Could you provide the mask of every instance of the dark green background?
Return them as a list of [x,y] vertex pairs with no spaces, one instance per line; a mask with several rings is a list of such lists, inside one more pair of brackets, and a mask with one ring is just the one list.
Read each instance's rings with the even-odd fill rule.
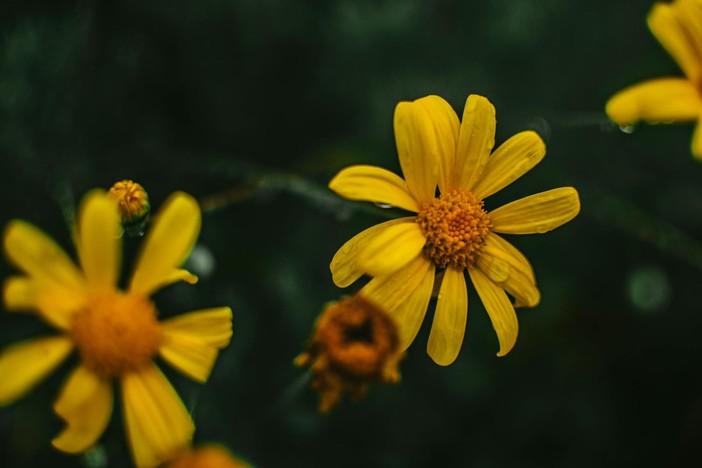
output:
[[[154,296],[163,317],[211,306],[230,305],[234,313],[234,336],[206,385],[198,385],[166,369],[197,423],[196,441],[220,441],[257,466],[500,467],[678,466],[686,456],[698,460],[702,431],[700,279],[702,270],[702,166],[690,156],[691,125],[640,127],[630,136],[608,123],[603,111],[608,96],[644,78],[682,73],[646,28],[645,17],[653,2],[628,0],[354,1],[126,1],[0,2],[0,221],[21,217],[39,225],[68,248],[71,211],[86,191],[128,177],[145,185],[155,208],[174,190],[188,191],[209,207],[224,194],[226,202],[205,213],[199,243],[213,254],[216,269],[196,286],[175,285]],[[497,107],[497,144],[520,130],[535,129],[547,140],[547,158],[527,176],[488,200],[486,208],[545,189],[572,184],[581,192],[582,212],[571,224],[543,236],[509,237],[533,262],[543,298],[538,308],[519,311],[520,333],[516,348],[505,358],[494,357],[499,345],[482,306],[471,291],[467,334],[458,360],[447,369],[434,365],[425,353],[429,319],[402,364],[402,384],[374,388],[363,402],[347,402],[326,417],[316,413],[316,396],[292,361],[300,351],[323,304],[345,293],[334,286],[327,266],[337,248],[355,233],[396,213],[340,200],[324,187],[337,170],[354,163],[376,164],[399,171],[391,126],[394,105],[432,93],[445,97],[460,113],[468,93],[485,94]],[[0,462],[5,467],[100,466],[101,454],[112,468],[130,464],[118,408],[96,454],[84,459],[54,452],[49,443],[63,425],[50,409],[61,383],[76,361],[70,360],[22,400],[0,411]],[[53,332],[31,315],[1,314],[0,345]],[[126,267],[140,241],[128,240]],[[14,271],[5,261],[0,268],[3,277]]]

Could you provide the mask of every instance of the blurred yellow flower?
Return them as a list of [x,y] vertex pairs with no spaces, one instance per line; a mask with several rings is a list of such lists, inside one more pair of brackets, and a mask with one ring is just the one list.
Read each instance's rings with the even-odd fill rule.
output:
[[162,468],[251,468],[251,465],[242,461],[237,458],[226,448],[217,444],[206,444],[183,452],[169,462],[164,464]]
[[648,17],[648,25],[654,35],[676,61],[687,78],[667,77],[647,80],[624,89],[610,98],[606,105],[606,112],[611,119],[622,126],[634,124],[640,120],[657,123],[697,121],[691,147],[692,153],[698,160],[702,158],[702,0],[677,0],[671,3],[656,3]]
[[[390,311],[400,326],[401,348],[406,349],[414,339],[424,318],[434,287],[436,269],[444,270],[426,351],[437,364],[449,366],[457,357],[463,340],[467,316],[467,287],[464,273],[466,269],[488,313],[500,343],[499,357],[507,354],[515,344],[519,327],[514,309],[506,293],[516,298],[516,306],[534,307],[541,300],[531,265],[519,251],[496,233],[515,234],[545,233],[571,220],[580,210],[579,196],[574,188],[563,187],[526,197],[491,211],[485,210],[483,200],[511,183],[535,166],[545,156],[545,147],[540,137],[532,131],[521,132],[506,141],[492,154],[496,123],[494,106],[483,96],[471,95],[466,102],[462,122],[447,102],[438,96],[430,96],[411,102],[400,102],[395,109],[394,128],[400,164],[405,180],[381,167],[361,165],[344,168],[329,183],[330,188],[343,197],[395,206],[417,214],[378,224],[355,236],[339,249],[330,265],[335,285],[347,287],[364,274],[374,277],[360,292],[363,296]],[[441,194],[436,196],[437,183]]]
[[197,311],[159,322],[156,309],[148,297],[159,288],[180,280],[193,283],[198,279],[178,266],[186,259],[199,234],[201,215],[197,202],[187,194],[175,193],[165,203],[146,238],[127,291],[117,289],[121,259],[120,220],[116,204],[101,191],[95,190],[85,197],[80,208],[75,234],[80,268],[48,237],[32,225],[20,220],[11,221],[4,232],[4,247],[7,257],[26,275],[10,277],[4,284],[4,302],[8,310],[35,311],[63,334],[25,341],[7,347],[0,355],[0,405],[7,405],[26,393],[61,363],[74,348],[79,352],[80,364],[69,376],[54,406],[56,412],[68,425],[52,442],[55,447],[68,453],[79,453],[93,446],[107,426],[113,409],[112,379],[117,379],[121,387],[125,427],[136,466],[154,466],[190,445],[195,426],[180,398],[152,359],[157,355],[186,375],[200,382],[206,381],[220,349],[228,345],[231,335],[231,310],[226,307]]
[[312,386],[319,394],[319,411],[328,412],[339,402],[343,393],[348,391],[353,399],[361,398],[372,383],[397,383],[400,378],[398,365],[404,354],[400,348],[397,326],[392,318],[381,308],[358,294],[328,305],[316,321],[313,334],[306,349],[294,362],[299,366],[309,366],[312,373]]

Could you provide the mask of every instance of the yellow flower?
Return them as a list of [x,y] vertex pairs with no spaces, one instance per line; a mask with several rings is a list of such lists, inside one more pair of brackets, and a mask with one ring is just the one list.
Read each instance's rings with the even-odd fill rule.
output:
[[4,302],[8,310],[34,311],[62,333],[58,335],[30,340],[9,346],[0,356],[0,405],[9,404],[26,393],[53,370],[76,348],[81,362],[67,379],[54,406],[56,412],[68,425],[52,442],[55,447],[68,453],[79,453],[93,446],[108,425],[113,405],[112,379],[117,379],[121,388],[125,425],[134,461],[139,466],[154,466],[189,445],[195,428],[190,416],[172,386],[152,361],[157,355],[186,375],[200,382],[206,382],[219,350],[228,344],[231,336],[231,310],[226,307],[197,311],[159,322],[156,309],[148,297],[159,288],[180,280],[195,283],[196,277],[178,267],[188,255],[199,233],[201,217],[197,202],[187,194],[175,193],[167,200],[149,232],[126,291],[117,289],[121,260],[120,219],[115,202],[98,190],[88,194],[82,202],[75,234],[80,268],[48,237],[32,225],[20,220],[11,221],[4,232],[4,246],[7,257],[26,275],[10,277],[4,285]]
[[163,465],[163,468],[251,468],[251,465],[238,459],[228,450],[224,447],[216,444],[206,444],[183,452],[167,463]]
[[319,394],[319,408],[321,412],[328,412],[339,402],[343,393],[348,391],[354,399],[359,399],[365,394],[372,383],[397,383],[400,378],[398,363],[405,355],[400,348],[397,326],[392,318],[383,310],[359,294],[329,304],[318,318],[311,338],[306,351],[296,358],[295,363],[299,366],[309,366],[312,373],[312,386]]
[[652,123],[698,121],[692,142],[692,153],[698,160],[702,158],[702,0],[677,0],[669,4],[660,2],[654,6],[648,17],[648,25],[654,35],[676,61],[687,78],[670,77],[651,79],[626,88],[613,96],[606,104],[606,112],[611,119],[621,125],[631,125],[642,119]]
[[[406,349],[415,338],[427,309],[434,286],[436,269],[444,270],[426,351],[437,364],[449,365],[457,358],[464,336],[468,305],[465,269],[488,313],[500,343],[499,357],[507,354],[515,343],[518,331],[516,314],[506,292],[516,299],[516,306],[534,307],[541,300],[531,265],[519,251],[496,233],[515,234],[545,233],[573,219],[581,209],[576,189],[564,187],[526,197],[488,212],[482,201],[511,183],[535,166],[545,156],[545,145],[533,131],[522,132],[507,140],[492,154],[496,123],[494,106],[483,96],[471,95],[466,102],[462,122],[448,103],[438,96],[430,96],[411,102],[400,102],[395,109],[394,128],[399,160],[405,179],[379,167],[362,165],[345,168],[329,182],[329,187],[340,195],[353,200],[362,200],[391,205],[417,214],[378,224],[355,236],[339,249],[330,265],[335,285],[347,287],[366,273],[374,278],[360,291],[363,296],[392,312],[400,326],[401,348]],[[441,196],[436,195],[437,183]]]

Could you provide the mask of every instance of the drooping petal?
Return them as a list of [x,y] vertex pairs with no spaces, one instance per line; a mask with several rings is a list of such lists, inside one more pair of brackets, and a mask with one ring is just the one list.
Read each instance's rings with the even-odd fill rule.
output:
[[393,225],[376,235],[358,254],[357,263],[358,268],[372,276],[385,276],[401,269],[419,255],[427,240],[416,222],[407,222]]
[[546,151],[545,145],[539,135],[532,131],[525,131],[515,135],[499,146],[489,158],[482,176],[475,186],[473,190],[477,198],[484,199],[509,185],[537,165],[544,158]]
[[329,188],[342,197],[352,200],[367,201],[389,205],[417,213],[418,209],[417,203],[410,193],[406,182],[397,175],[383,168],[367,165],[357,165],[348,167],[339,172],[329,183]]
[[516,342],[518,331],[518,323],[515,311],[509,299],[503,289],[496,285],[478,269],[469,269],[469,273],[473,284],[476,289],[481,300],[487,311],[498,338],[500,346],[497,356],[503,356],[510,352]]
[[467,319],[468,305],[467,287],[463,271],[449,266],[445,271],[439,294],[435,313],[427,345],[427,352],[434,362],[443,366],[447,366],[453,363],[458,356],[464,337]]
[[110,382],[101,378],[83,366],[79,366],[72,373],[65,384],[58,399],[54,405],[55,412],[66,421],[67,427],[51,442],[57,449],[70,453],[80,453],[93,446],[104,431],[111,417],[113,406],[113,394]]
[[539,193],[514,201],[491,212],[490,216],[493,223],[493,230],[500,233],[515,234],[525,234],[544,233],[556,228],[573,219],[580,212],[580,203],[577,191],[571,187],[563,187]]
[[156,216],[146,238],[130,284],[129,291],[138,292],[148,295],[155,290],[168,284],[175,279],[183,279],[183,275],[173,274],[185,260],[192,249],[199,233],[201,222],[201,214],[197,201],[189,195],[181,192],[177,192],[170,196]]
[[125,419],[128,437],[136,466],[152,466],[171,457],[190,444],[194,430],[194,425],[180,398],[166,378],[156,366],[152,364],[138,372],[127,374],[121,378]]
[[471,95],[467,98],[461,123],[457,146],[455,164],[453,174],[453,186],[471,191],[482,175],[495,141],[496,120],[494,107],[487,98],[477,95]]
[[228,307],[218,307],[220,308],[205,309],[191,312],[184,314],[162,321],[161,325],[165,331],[180,334],[186,334],[216,348],[224,348],[229,344],[232,334],[232,310]]
[[119,213],[116,202],[108,198],[103,190],[92,190],[84,199],[79,209],[78,234],[77,243],[80,262],[89,286],[92,290],[111,290],[116,287],[121,261],[121,230]]
[[690,81],[680,78],[657,78],[659,79],[648,80],[628,87],[611,97],[606,105],[606,111],[610,119],[621,125],[633,124],[641,120],[656,123],[674,121],[678,122],[694,120],[702,114],[702,100],[698,91]]
[[29,276],[79,293],[83,291],[85,283],[81,273],[65,253],[55,242],[34,226],[21,220],[12,220],[7,225],[4,235],[4,246],[6,254],[10,261]]
[[685,3],[694,3],[678,1],[670,4],[660,2],[655,4],[647,18],[649,27],[654,35],[676,61],[689,79],[695,84],[699,84],[702,76],[702,34],[693,27],[690,21],[690,17],[700,13],[688,12]]
[[159,350],[161,357],[182,372],[197,381],[204,382],[208,379],[218,354],[218,348],[222,348],[229,343],[232,333],[232,314],[228,307],[193,312],[162,322],[164,340]]
[[342,288],[350,285],[363,275],[364,271],[359,268],[357,264],[357,260],[358,256],[375,237],[390,227],[397,224],[410,222],[414,220],[414,217],[405,217],[378,224],[367,229],[358,234],[345,243],[336,253],[333,258],[330,265],[333,281],[337,286]]
[[519,257],[512,254],[517,249],[504,247],[508,242],[491,233],[488,237],[479,257],[477,258],[476,265],[482,272],[496,284],[504,289],[516,299],[516,306],[534,307],[540,302],[540,294],[535,282],[533,270],[524,256]]
[[434,282],[435,268],[432,263],[417,287],[410,295],[405,302],[395,309],[389,311],[391,315],[395,320],[398,325],[400,342],[400,346],[402,350],[406,350],[414,340],[420,328],[425,316],[430,301]]
[[419,204],[434,197],[439,171],[439,145],[431,115],[427,112],[424,106],[413,102],[400,102],[396,107],[394,115],[394,131],[399,160],[408,188],[413,197]]
[[51,283],[42,282],[35,278],[14,276],[7,279],[4,285],[3,296],[6,309],[12,311],[38,311],[47,322],[62,330],[68,329],[72,315],[83,307],[86,299],[84,295]]
[[0,405],[7,405],[24,394],[56,368],[68,355],[73,347],[70,338],[59,336],[24,341],[11,345],[4,349],[0,355]]
[[452,182],[452,175],[455,162],[455,156],[460,124],[460,122],[453,108],[441,97],[435,95],[432,95],[416,100],[415,103],[422,106],[429,116],[435,128],[438,147],[439,165],[439,174],[438,183],[439,187],[442,192],[450,186]]
[[392,311],[401,306],[419,286],[425,278],[429,269],[434,265],[421,254],[403,268],[396,272],[390,275],[382,277],[375,277],[366,285],[361,289],[360,294],[386,310]]

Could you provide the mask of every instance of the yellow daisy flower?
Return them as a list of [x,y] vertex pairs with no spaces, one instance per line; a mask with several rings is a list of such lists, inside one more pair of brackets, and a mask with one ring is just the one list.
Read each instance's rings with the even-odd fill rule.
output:
[[611,119],[621,125],[630,125],[642,120],[654,123],[698,121],[691,145],[693,156],[702,160],[702,0],[677,0],[671,3],[656,3],[648,17],[648,25],[653,34],[675,60],[683,71],[687,78],[671,77],[651,79],[626,88],[610,98],[606,105],[606,112]]
[[155,466],[189,445],[194,431],[193,422],[178,395],[153,361],[157,355],[183,373],[199,382],[206,382],[220,349],[228,345],[231,335],[231,310],[227,307],[197,311],[159,322],[156,308],[148,297],[159,288],[180,280],[194,283],[197,278],[178,267],[187,257],[199,234],[201,215],[197,202],[187,194],[175,193],[165,203],[150,229],[126,292],[117,288],[121,260],[120,219],[115,202],[98,190],[88,194],[82,202],[75,234],[80,268],[48,237],[32,225],[20,220],[12,220],[5,229],[4,246],[7,258],[26,274],[9,278],[4,285],[4,303],[9,311],[35,311],[62,334],[30,340],[9,346],[0,355],[0,405],[7,405],[22,396],[60,364],[74,349],[78,351],[80,363],[67,379],[54,406],[56,412],[68,425],[52,442],[55,447],[70,454],[82,452],[94,445],[108,424],[113,408],[112,380],[116,379],[121,387],[125,427],[136,466]]
[[[573,187],[558,188],[521,199],[487,212],[482,201],[511,183],[535,166],[545,156],[545,147],[540,137],[532,131],[521,132],[506,141],[492,154],[496,123],[494,106],[483,96],[471,95],[467,99],[461,123],[449,103],[437,96],[430,96],[411,102],[400,102],[395,109],[394,128],[399,160],[405,180],[383,168],[365,165],[351,166],[339,172],[328,184],[331,189],[345,198],[391,205],[417,214],[378,224],[355,236],[338,250],[330,265],[335,285],[347,287],[364,274],[374,277],[359,293],[393,314],[399,324],[402,349],[406,349],[414,339],[424,318],[434,287],[436,269],[444,272],[426,352],[439,365],[450,365],[457,357],[464,337],[468,305],[465,269],[487,311],[500,342],[499,357],[507,354],[515,344],[519,327],[514,308],[506,293],[516,298],[516,306],[534,307],[541,299],[531,265],[519,251],[496,233],[515,234],[545,233],[573,219],[581,209],[578,194]],[[436,195],[437,183],[441,195]]]

